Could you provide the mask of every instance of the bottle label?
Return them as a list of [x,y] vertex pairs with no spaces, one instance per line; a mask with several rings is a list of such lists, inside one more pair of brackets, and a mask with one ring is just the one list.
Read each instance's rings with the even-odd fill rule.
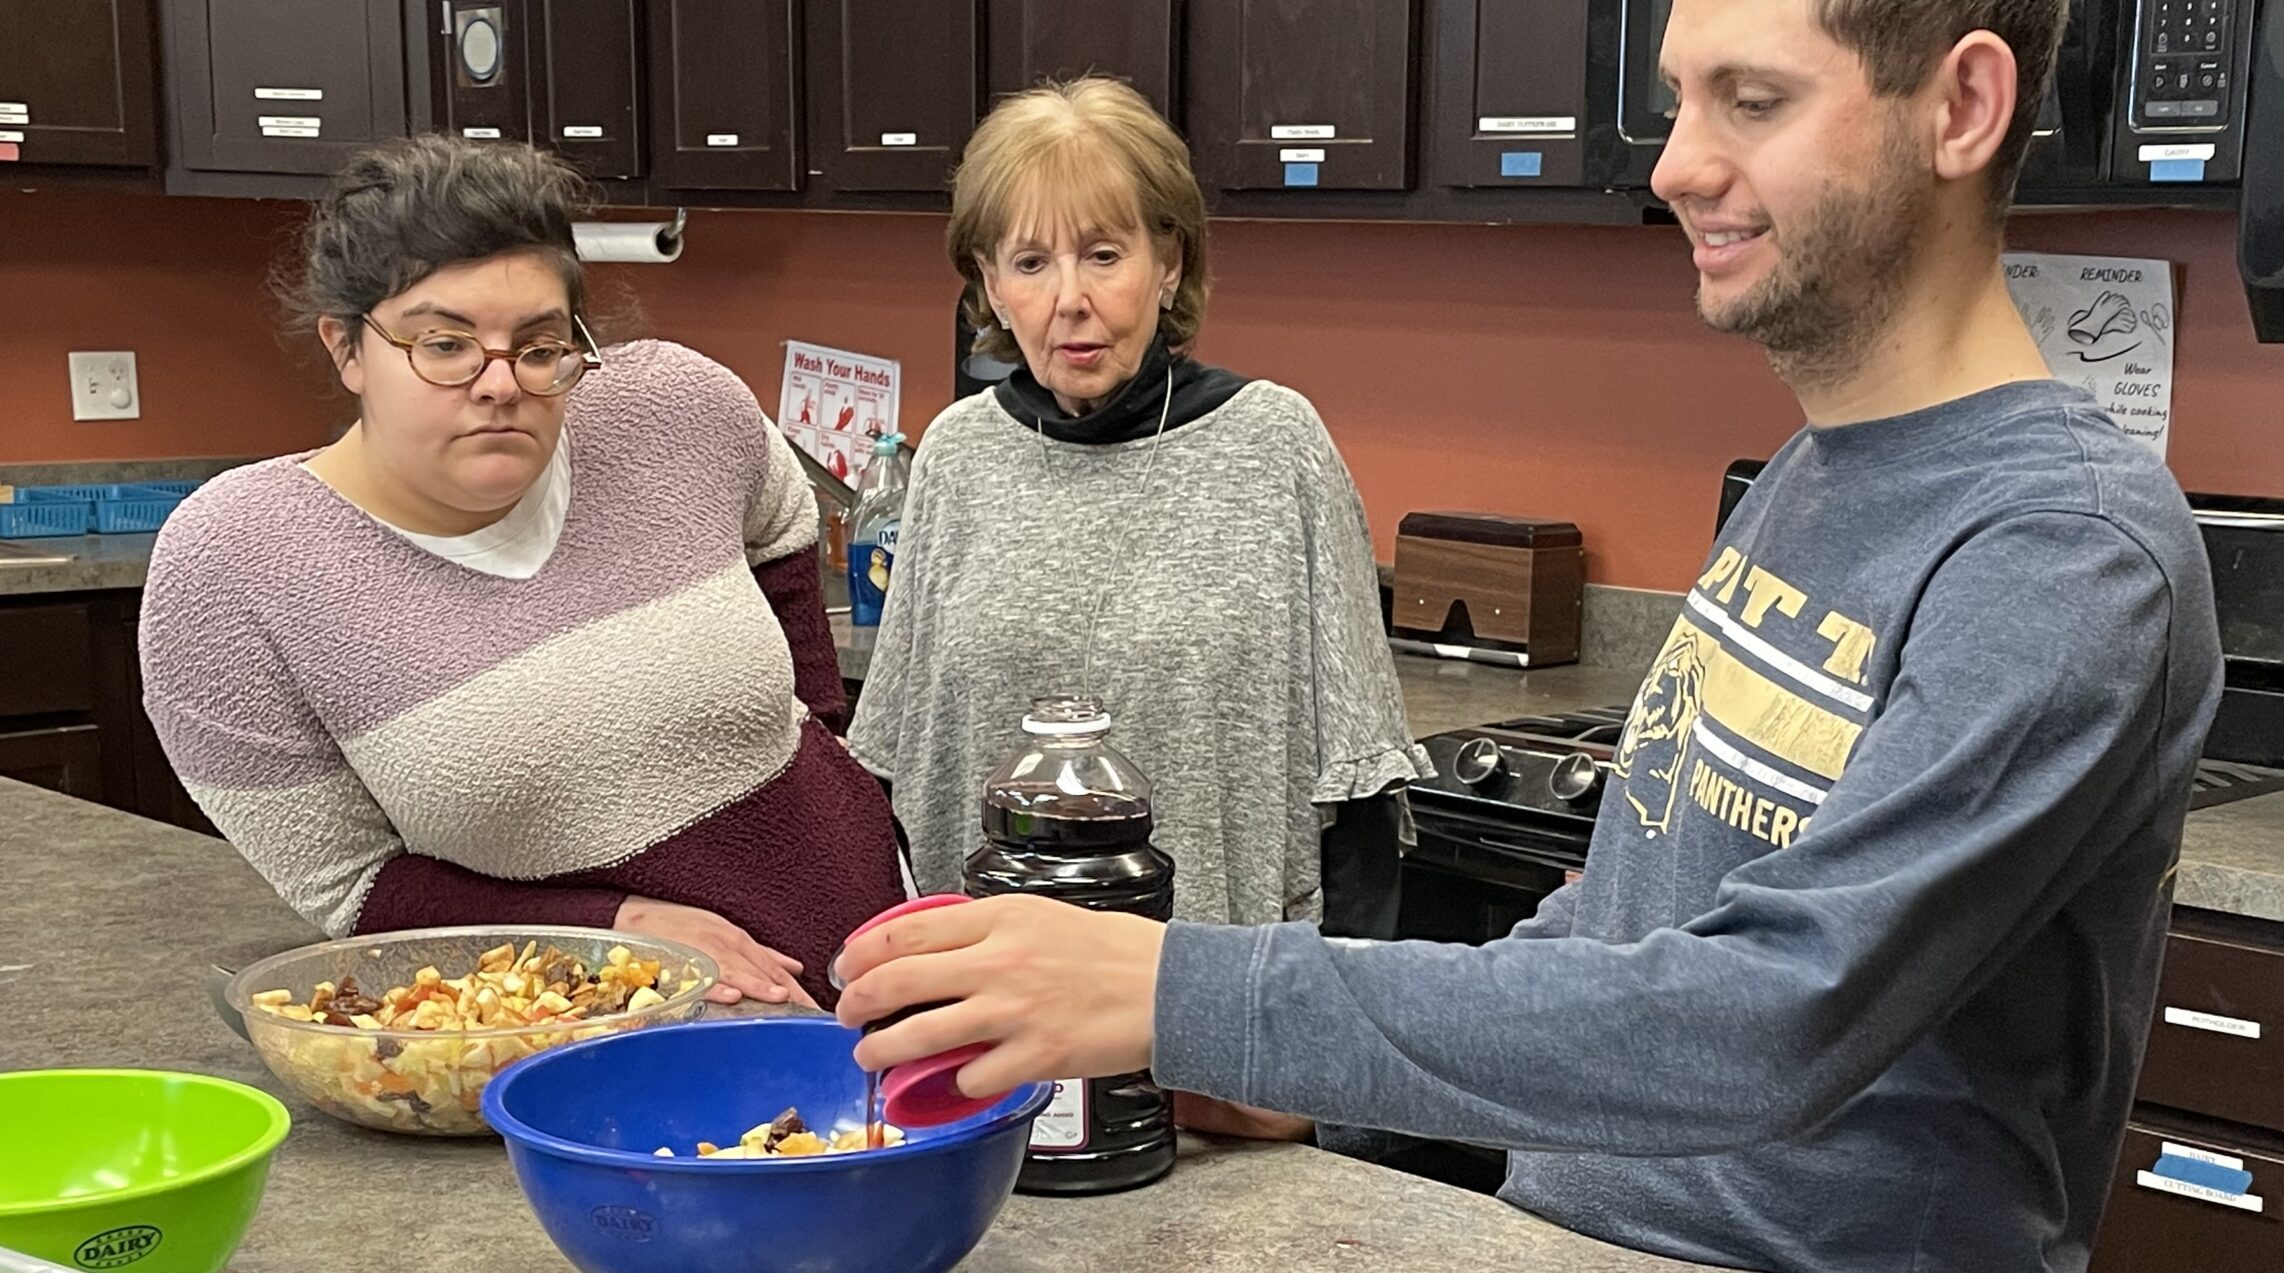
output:
[[870,542],[852,542],[849,548],[851,622],[860,626],[876,626],[880,622],[892,571],[898,523],[889,523],[878,530],[877,540]]
[[[879,625],[879,610],[886,599],[886,589],[872,585],[872,566],[882,553],[878,545],[855,538],[850,544],[850,622],[864,629]],[[888,576],[888,559],[879,563],[879,575]]]
[[1089,1142],[1089,1127],[1086,1080],[1074,1078],[1055,1082],[1053,1096],[1034,1122],[1030,1139],[1030,1149],[1035,1152],[1055,1153],[1083,1150]]

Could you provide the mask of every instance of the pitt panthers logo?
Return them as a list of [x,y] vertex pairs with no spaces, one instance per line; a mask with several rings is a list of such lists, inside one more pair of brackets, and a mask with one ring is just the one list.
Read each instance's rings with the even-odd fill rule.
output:
[[1685,621],[1678,624],[1638,692],[1625,732],[1613,757],[1613,771],[1625,781],[1625,795],[1644,828],[1657,833],[1671,831],[1681,788],[1679,777],[1688,748],[1687,742],[1700,710],[1706,667],[1698,631]]

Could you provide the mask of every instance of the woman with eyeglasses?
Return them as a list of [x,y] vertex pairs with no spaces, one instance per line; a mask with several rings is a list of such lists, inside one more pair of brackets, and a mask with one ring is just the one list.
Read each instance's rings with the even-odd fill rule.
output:
[[835,739],[846,705],[819,593],[814,494],[787,443],[733,373],[685,347],[649,340],[599,350],[584,321],[585,288],[572,237],[583,184],[563,163],[530,148],[424,136],[355,159],[312,211],[299,261],[281,290],[320,340],[357,405],[356,421],[329,447],[242,467],[207,484],[171,517],[153,552],[141,622],[146,705],[172,763],[203,810],[292,907],[333,936],[449,924],[572,924],[676,938],[708,950],[723,966],[722,1000],[829,1001],[824,963],[843,934],[908,895],[893,820],[881,788]]

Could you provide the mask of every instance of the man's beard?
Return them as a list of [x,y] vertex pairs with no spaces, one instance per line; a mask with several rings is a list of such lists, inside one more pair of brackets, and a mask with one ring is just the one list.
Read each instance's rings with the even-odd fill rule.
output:
[[1715,308],[1708,305],[1701,286],[1698,301],[1699,315],[1713,329],[1749,338],[1764,346],[1779,374],[1790,382],[1840,380],[1863,364],[1871,345],[1895,316],[1933,197],[1921,159],[1903,128],[1891,125],[1870,180],[1856,187],[1835,186],[1803,217],[1781,232],[1776,263],[1770,274],[1744,296]]

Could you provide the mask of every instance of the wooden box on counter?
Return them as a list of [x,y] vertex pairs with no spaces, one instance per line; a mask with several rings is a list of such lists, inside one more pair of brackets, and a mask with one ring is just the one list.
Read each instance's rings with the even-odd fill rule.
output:
[[1397,636],[1527,653],[1533,667],[1577,662],[1581,639],[1583,587],[1583,537],[1573,523],[1460,512],[1413,512],[1402,519],[1396,541],[1392,625]]

